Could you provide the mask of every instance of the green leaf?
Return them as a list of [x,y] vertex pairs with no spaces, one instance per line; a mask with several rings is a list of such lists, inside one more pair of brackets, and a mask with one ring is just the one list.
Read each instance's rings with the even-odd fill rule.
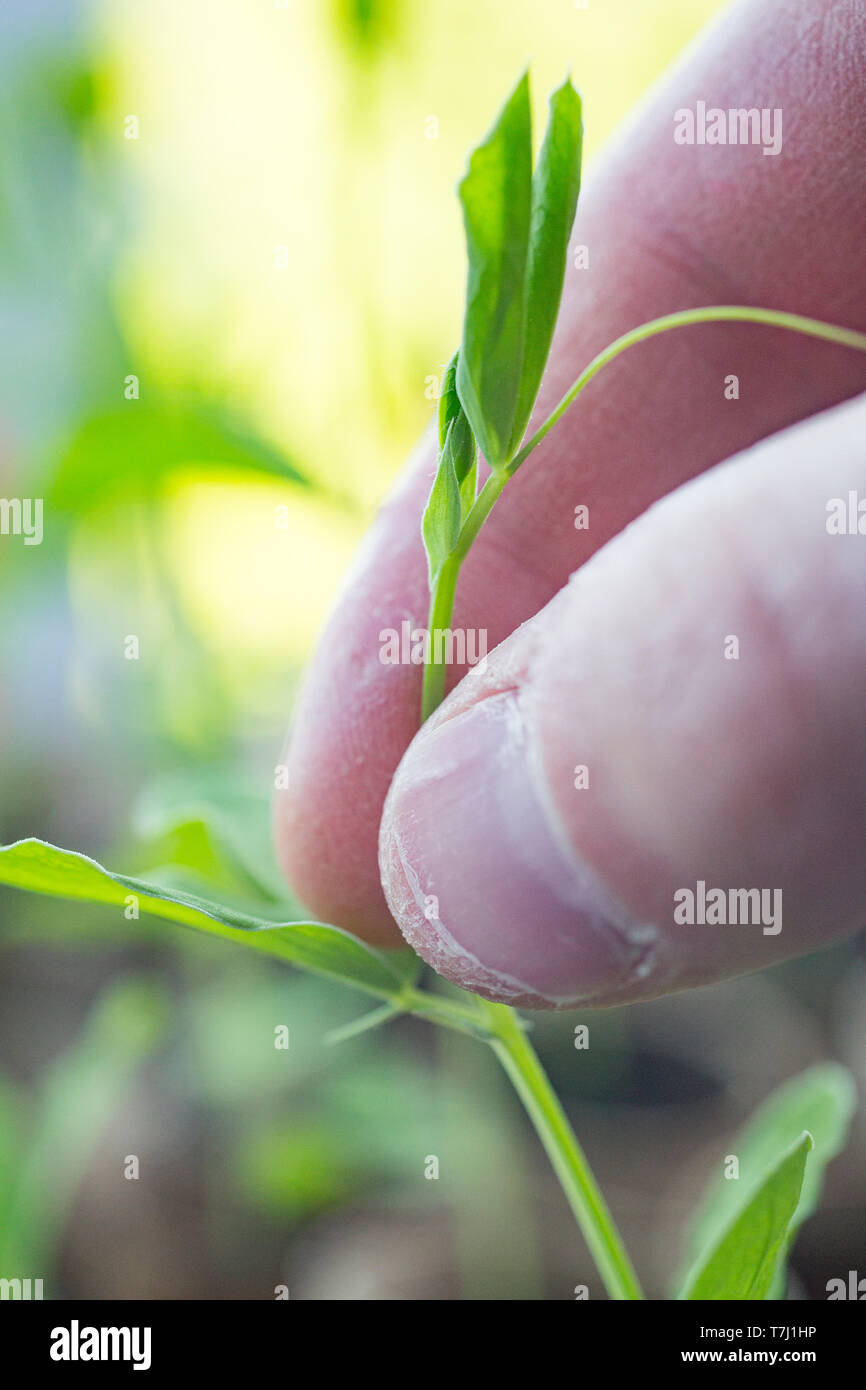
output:
[[531,224],[525,286],[525,337],[520,390],[509,452],[516,453],[525,432],[539,389],[551,346],[562,294],[568,248],[580,187],[583,132],[581,99],[568,78],[551,96],[548,127],[533,178]]
[[477,452],[473,438],[472,459],[471,465],[459,483],[460,489],[461,516],[464,521],[471,509],[476,498],[477,488]]
[[154,778],[145,787],[131,813],[134,833],[155,846],[161,866],[170,863],[188,867],[214,879],[215,884],[233,891],[241,890],[264,901],[283,904],[284,913],[296,911],[289,888],[279,872],[272,850],[271,809],[268,797],[261,794],[258,783],[246,781],[237,769],[218,765],[171,773]]
[[758,1109],[732,1148],[739,1161],[739,1179],[726,1181],[721,1175],[711,1184],[690,1225],[686,1246],[686,1269],[692,1265],[707,1246],[715,1244],[723,1230],[744,1207],[778,1157],[806,1129],[814,1138],[814,1149],[809,1161],[801,1196],[780,1261],[772,1297],[776,1297],[783,1277],[786,1257],[800,1226],[818,1205],[826,1165],[843,1149],[856,1104],[856,1089],[850,1071],[836,1063],[825,1063],[814,1067],[784,1083]]
[[462,410],[456,384],[456,374],[459,355],[459,349],[453,355],[449,362],[443,375],[438,404],[438,440],[440,452],[444,446],[449,426],[453,420]]
[[422,532],[428,563],[429,584],[432,591],[443,565],[456,546],[460,531],[462,511],[460,489],[455,469],[453,451],[449,446],[457,422],[453,421],[449,426],[445,445],[440,454],[435,477],[422,519]]
[[450,453],[457,482],[461,489],[472,471],[476,461],[476,447],[474,437],[465,414],[461,411],[454,418],[449,428],[443,453]]
[[474,152],[459,190],[463,208],[469,266],[462,344],[457,367],[457,386],[463,407],[479,445],[492,469],[504,467],[508,461],[522,372],[525,307],[524,283],[529,243],[532,194],[531,116],[528,72],[512,92],[489,136]]
[[459,352],[454,355],[446,370],[439,405],[440,454],[450,453],[457,482],[460,488],[465,512],[464,485],[472,478],[470,505],[474,497],[474,478],[477,461],[477,447],[474,435],[460,401],[456,388],[456,376]]
[[476,471],[476,445],[463,409],[458,409],[449,422],[444,444],[440,453],[437,470],[422,520],[422,533],[428,560],[429,582],[432,589],[445,561],[456,547],[463,519],[474,499]]
[[90,858],[30,838],[0,849],[0,882],[48,895],[125,906],[131,893],[137,898],[140,910],[248,947],[288,963],[343,981],[378,997],[393,999],[408,980],[413,979],[419,962],[411,951],[378,952],[337,927],[313,922],[274,923],[187,893],[112,873]]
[[523,75],[489,136],[471,157],[468,173],[460,185],[469,260],[469,271],[462,345],[457,362],[456,385],[465,410],[486,459],[494,470],[504,469],[519,449],[535,402],[551,346],[562,293],[568,247],[580,186],[583,129],[581,99],[568,78],[551,97],[548,127],[534,174],[528,73]]
[[713,1300],[758,1301],[766,1298],[774,1279],[780,1255],[800,1199],[808,1155],[814,1146],[812,1136],[805,1131],[766,1174],[748,1202],[703,1254],[687,1278],[679,1298],[689,1300]]
[[308,485],[307,480],[290,461],[222,409],[208,401],[192,396],[159,399],[153,403],[135,401],[85,418],[61,454],[55,475],[48,486],[48,505],[61,512],[75,511],[93,499],[100,500],[108,493],[136,488],[153,489],[171,470],[182,466],[204,464],[266,474],[285,481]]

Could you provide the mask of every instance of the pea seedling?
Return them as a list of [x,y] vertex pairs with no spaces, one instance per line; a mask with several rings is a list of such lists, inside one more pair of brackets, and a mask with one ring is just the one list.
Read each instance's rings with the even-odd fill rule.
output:
[[[599,371],[626,349],[661,333],[705,322],[748,322],[779,327],[866,352],[866,335],[794,314],[745,306],[711,306],[668,314],[626,332],[590,361],[546,420],[525,439],[546,364],[560,306],[568,248],[579,195],[583,128],[581,102],[569,79],[552,95],[546,135],[533,170],[529,76],[525,73],[508,99],[489,135],[473,154],[460,188],[470,266],[461,344],[445,370],[439,401],[437,468],[421,526],[429,573],[430,607],[420,720],[428,718],[444,697],[446,644],[432,640],[449,627],[461,565],[507,483]],[[526,1108],[586,1240],[608,1294],[613,1299],[641,1299],[641,1286],[604,1198],[516,1011],[468,993],[418,986],[421,963],[411,951],[378,951],[334,926],[310,921],[273,922],[273,886],[259,882],[260,916],[156,883],[120,876],[82,855],[30,838],[0,849],[0,881],[31,891],[137,909],[231,941],[361,990],[378,1000],[376,1008],[330,1039],[338,1043],[407,1012],[491,1045]],[[813,1068],[784,1086],[763,1106],[737,1142],[741,1180],[713,1182],[691,1226],[677,1298],[756,1300],[783,1296],[786,1260],[798,1228],[819,1200],[823,1169],[843,1145],[855,1103],[853,1081],[845,1068],[830,1063]],[[479,489],[479,450],[490,470]]]

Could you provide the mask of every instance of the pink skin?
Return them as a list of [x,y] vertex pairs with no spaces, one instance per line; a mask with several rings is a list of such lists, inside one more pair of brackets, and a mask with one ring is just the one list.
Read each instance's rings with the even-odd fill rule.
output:
[[[287,874],[312,912],[381,945],[400,941],[385,896],[405,934],[443,973],[499,997],[559,1007],[578,998],[606,1003],[682,987],[793,955],[855,928],[864,885],[853,844],[864,807],[863,739],[852,720],[852,690],[863,689],[864,647],[856,632],[865,539],[825,535],[825,499],[866,485],[849,414],[790,433],[685,489],[615,542],[551,605],[570,575],[655,501],[760,439],[866,389],[866,357],[770,328],[723,325],[682,330],[634,349],[602,374],[508,486],[463,568],[453,625],[486,629],[491,648],[539,613],[441,712],[436,756],[450,772],[422,771],[434,738],[425,730],[401,768],[382,831],[381,883],[376,843],[385,795],[418,725],[421,670],[379,663],[380,629],[426,623],[426,571],[418,527],[435,455],[425,442],[372,529],[323,637],[296,711],[289,751],[290,787],[276,802],[276,841]],[[856,0],[764,0],[734,7],[652,97],[585,182],[574,239],[590,247],[591,271],[569,270],[560,326],[536,418],[538,424],[594,352],[625,330],[664,312],[707,303],[755,303],[866,328],[865,16]],[[671,928],[673,891],[702,879],[714,886],[782,887],[785,925],[776,937],[754,928]],[[783,152],[771,158],[753,147],[680,147],[673,142],[673,112],[701,100],[719,106],[783,108]],[[510,853],[503,858],[482,828],[493,803]],[[439,897],[440,923],[422,915],[417,894]],[[520,843],[533,805],[546,835]],[[471,727],[461,736],[456,711],[486,705]],[[741,399],[728,402],[721,387],[729,372],[739,375]],[[720,656],[726,634],[740,637],[740,662]],[[573,789],[576,763],[590,766],[590,789]],[[795,471],[810,488],[811,508],[793,496]],[[574,506],[590,507],[590,529],[574,530]],[[757,516],[753,470],[764,480]],[[497,682],[515,694],[487,697]]]
[[[861,850],[866,811],[866,622],[866,534],[830,535],[826,528],[828,498],[866,497],[866,395],[763,442],[670,495],[594,557],[544,610],[495,651],[485,672],[468,675],[409,748],[393,781],[382,822],[381,857],[388,901],[407,938],[441,974],[492,997],[535,1007],[563,1007],[646,998],[784,960],[857,929],[866,913],[866,860]],[[684,925],[674,922],[675,892],[699,882],[714,887],[779,889],[781,911],[738,925]],[[588,768],[589,786],[575,786],[578,767]]]

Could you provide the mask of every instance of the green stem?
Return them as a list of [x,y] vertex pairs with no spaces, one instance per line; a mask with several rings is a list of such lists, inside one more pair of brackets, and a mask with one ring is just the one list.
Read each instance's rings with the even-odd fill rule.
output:
[[445,642],[436,642],[436,634],[449,629],[453,608],[457,581],[462,563],[507,480],[507,474],[500,471],[489,476],[477,497],[463,524],[456,548],[442,566],[431,592],[428,625],[428,658],[424,668],[422,694],[422,722],[426,721],[444,698],[447,669],[445,658]]
[[[575,1134],[514,1009],[474,996],[472,1007],[449,998],[409,987],[397,996],[392,1007],[489,1043],[515,1088],[539,1136],[586,1241],[609,1296],[616,1300],[638,1300],[644,1297],[635,1272],[611,1214]],[[370,1015],[370,1027],[377,1020]]]
[[426,721],[444,698],[447,669],[443,642],[437,646],[436,634],[449,628],[454,602],[456,585],[460,567],[453,553],[443,564],[430,597],[428,625],[428,653],[424,668],[422,694],[422,723]]
[[484,1015],[475,1005],[482,1002],[473,997],[473,1004],[468,1006],[446,997],[423,990],[419,990],[409,987],[396,996],[394,1001],[400,1010],[485,1041],[491,1041],[491,1028]]
[[424,669],[422,695],[422,721],[426,720],[444,698],[446,677],[445,644],[435,642],[435,634],[447,630],[450,624],[459,573],[464,559],[506,483],[565,413],[585,387],[602,368],[630,347],[673,329],[716,322],[742,322],[782,328],[858,350],[866,352],[866,334],[800,315],[748,306],[721,305],[680,311],[651,320],[621,335],[592,359],[544,422],[506,467],[490,474],[463,523],[457,545],[443,566],[432,589],[428,621],[429,653]]
[[715,322],[747,322],[783,328],[866,352],[866,334],[800,315],[746,306],[707,306],[690,310],[680,311],[651,320],[620,336],[593,358],[545,421],[509,464],[507,471],[511,476],[559,420],[583,389],[601,368],[631,346],[675,328]]
[[610,1298],[616,1300],[640,1300],[644,1297],[635,1272],[611,1214],[566,1115],[514,1010],[503,1005],[484,1002],[483,1008],[490,1021],[493,1034],[491,1045],[519,1095],[538,1134],[586,1241]]
[[395,1000],[389,1000],[373,1010],[326,1034],[323,1040],[326,1046],[334,1046],[357,1037],[400,1015],[403,1011],[400,1004]]
[[[567,1118],[514,1010],[479,999],[477,1012],[423,991],[407,990],[399,1000],[409,1012],[489,1041],[524,1104],[551,1162],[611,1298],[621,1300],[643,1299],[643,1294],[612,1217]],[[449,628],[461,565],[507,481],[555,425],[597,372],[629,347],[671,329],[697,324],[728,321],[751,322],[792,330],[866,352],[866,335],[799,315],[744,306],[710,306],[667,315],[648,322],[619,337],[589,363],[557,406],[505,469],[491,473],[463,523],[456,548],[448,558],[432,586],[429,619],[429,650],[423,678],[422,720],[426,720],[444,698],[446,672],[444,642],[435,643],[435,634]]]

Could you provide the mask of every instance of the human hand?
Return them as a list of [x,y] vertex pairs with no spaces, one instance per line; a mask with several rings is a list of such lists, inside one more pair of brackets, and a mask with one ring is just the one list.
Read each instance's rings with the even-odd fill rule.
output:
[[[375,843],[385,794],[404,753],[382,824],[381,882],[405,935],[444,975],[490,996],[538,1006],[633,999],[716,979],[811,949],[860,925],[866,878],[861,846],[866,800],[866,746],[859,709],[866,665],[864,537],[827,533],[827,501],[866,491],[866,402],[860,400],[793,428],[716,469],[713,464],[866,388],[866,364],[857,355],[764,328],[725,325],[685,330],[640,347],[603,374],[510,483],[462,571],[453,625],[488,632],[488,669],[469,675],[416,739],[421,668],[380,663],[381,630],[426,622],[426,568],[418,524],[432,473],[433,448],[424,446],[379,518],[327,630],[298,708],[289,756],[289,788],[277,802],[278,847],[296,889],[318,915],[382,944],[399,940],[380,885]],[[557,339],[537,412],[540,420],[594,352],[626,329],[669,310],[713,302],[760,303],[863,327],[866,312],[863,14],[853,0],[835,0],[816,15],[807,0],[738,5],[654,96],[585,184],[574,239],[590,247],[590,271],[570,270]],[[673,142],[674,111],[696,104],[783,110],[784,148],[770,159],[754,147],[682,147]],[[779,923],[691,926],[675,922],[675,894],[698,885],[781,893]],[[574,529],[575,506],[589,507],[589,529]],[[740,399],[726,399],[723,382],[737,375]]]

